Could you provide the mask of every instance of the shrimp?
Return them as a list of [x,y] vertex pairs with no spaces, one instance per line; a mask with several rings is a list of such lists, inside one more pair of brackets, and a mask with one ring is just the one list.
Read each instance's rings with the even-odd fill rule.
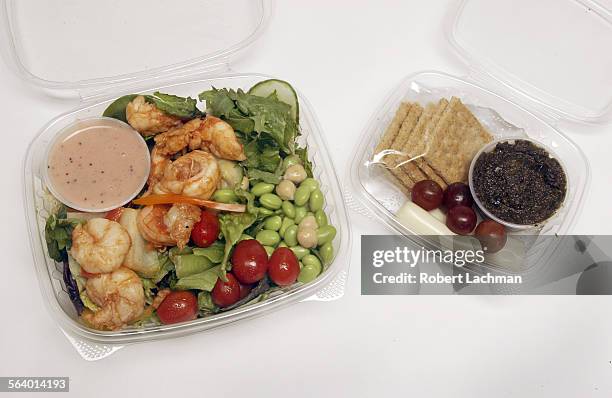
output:
[[98,275],[87,280],[85,287],[86,294],[100,309],[94,312],[87,310],[82,313],[83,320],[94,328],[101,330],[117,330],[136,320],[142,315],[145,305],[145,296],[142,282],[139,276],[133,271],[124,267],[120,267],[112,272]]
[[189,241],[194,224],[200,220],[201,216],[201,212],[200,208],[194,205],[181,203],[177,203],[172,206],[164,216],[164,223],[169,227],[169,235],[175,240],[177,245],[180,249],[184,248]]
[[84,224],[80,224],[75,227],[72,233],[72,246],[69,252],[72,256],[80,265],[84,270],[90,273],[106,273],[114,271],[121,266],[131,246],[131,240],[129,235],[123,226],[116,222],[102,218],[92,218]]
[[170,155],[178,152],[186,148],[192,150],[203,149],[222,159],[241,161],[246,159],[243,146],[238,139],[232,127],[226,122],[214,116],[207,116],[203,119],[194,119],[179,127],[163,133],[155,137],[156,146],[160,154],[165,155]]
[[148,179],[153,183],[149,185],[149,191],[156,194],[164,194],[171,193],[194,197],[206,200],[210,198],[220,184],[221,180],[221,172],[217,161],[210,153],[199,150],[195,150],[172,161],[163,159],[157,151],[155,155],[157,164],[153,164],[153,171]]
[[165,132],[182,124],[181,119],[175,116],[167,114],[157,108],[155,104],[147,102],[143,96],[136,96],[126,107],[126,117],[129,124],[144,136],[149,136]]
[[179,203],[171,206],[167,205],[159,205],[147,206],[139,210],[137,221],[139,231],[143,238],[154,245],[159,246],[177,246],[181,249],[185,247],[189,240],[194,224],[200,220],[201,212],[199,207],[192,205]]

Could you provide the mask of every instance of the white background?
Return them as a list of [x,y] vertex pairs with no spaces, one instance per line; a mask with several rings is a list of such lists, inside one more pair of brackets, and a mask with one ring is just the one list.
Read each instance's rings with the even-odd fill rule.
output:
[[[494,396],[609,397],[612,393],[611,297],[466,297],[444,296],[368,297],[360,295],[359,234],[386,231],[354,213],[350,214],[354,236],[353,257],[339,260],[353,262],[345,298],[331,303],[302,303],[261,318],[211,332],[178,339],[130,346],[99,362],[85,362],[70,345],[47,312],[41,298],[28,247],[21,192],[21,162],[28,143],[44,123],[77,103],[48,98],[22,81],[8,67],[5,57],[0,65],[0,94],[2,154],[0,203],[4,212],[0,235],[3,273],[0,338],[0,376],[70,376],[72,394],[80,396],[177,395],[189,392],[208,397],[243,396],[386,396],[393,395],[490,397]],[[236,71],[265,73],[289,80],[304,93],[315,109],[330,146],[338,174],[343,178],[352,155],[346,145],[355,141],[377,105],[404,75],[429,68],[456,74],[465,74],[464,67],[451,51],[441,28],[449,9],[447,1],[294,1],[278,1],[270,28],[233,66]],[[565,131],[585,152],[592,167],[592,183],[574,232],[593,234],[611,233],[610,149],[612,145],[612,127],[565,126]]]

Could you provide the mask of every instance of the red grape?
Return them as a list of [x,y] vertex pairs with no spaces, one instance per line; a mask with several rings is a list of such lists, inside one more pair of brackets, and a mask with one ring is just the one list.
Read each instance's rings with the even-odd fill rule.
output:
[[428,211],[438,208],[441,205],[443,196],[443,191],[439,184],[432,180],[423,180],[416,183],[412,189],[411,198],[413,202],[422,208]]
[[507,239],[506,232],[504,226],[493,220],[485,220],[480,222],[475,231],[476,236],[480,242],[483,249],[486,253],[495,253],[501,250],[505,246]]
[[460,182],[456,182],[449,185],[444,192],[443,199],[443,203],[447,210],[449,210],[456,206],[464,206],[471,207],[473,204],[473,199],[470,190],[469,186],[465,184]]
[[447,215],[446,224],[449,229],[453,232],[457,234],[464,235],[469,235],[476,225],[477,219],[476,215],[474,211],[471,207],[463,206],[455,206],[449,210]]

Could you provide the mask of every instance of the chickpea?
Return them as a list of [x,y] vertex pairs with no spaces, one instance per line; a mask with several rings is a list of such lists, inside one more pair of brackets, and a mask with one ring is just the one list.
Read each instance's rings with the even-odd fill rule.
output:
[[276,186],[276,192],[279,197],[284,200],[293,200],[296,190],[296,186],[292,181],[284,179]]
[[311,229],[315,230],[319,227],[314,216],[313,215],[309,215],[305,217],[304,217],[299,224],[298,228],[301,230],[304,229]]
[[303,166],[299,164],[294,164],[287,168],[284,175],[284,179],[289,180],[295,183],[300,183],[307,178],[306,172]]
[[317,234],[315,230],[306,228],[307,229],[299,229],[297,236],[298,242],[302,247],[307,248],[311,248],[316,247],[318,241]]

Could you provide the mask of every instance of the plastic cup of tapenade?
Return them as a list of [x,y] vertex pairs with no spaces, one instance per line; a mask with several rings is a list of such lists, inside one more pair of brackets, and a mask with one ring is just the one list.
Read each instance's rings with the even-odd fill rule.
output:
[[489,218],[500,223],[511,230],[523,230],[540,227],[556,215],[564,203],[567,193],[567,174],[564,166],[551,150],[532,140],[522,138],[505,138],[496,140],[484,146],[476,155],[472,161],[469,172],[469,186],[475,202],[480,210]]

